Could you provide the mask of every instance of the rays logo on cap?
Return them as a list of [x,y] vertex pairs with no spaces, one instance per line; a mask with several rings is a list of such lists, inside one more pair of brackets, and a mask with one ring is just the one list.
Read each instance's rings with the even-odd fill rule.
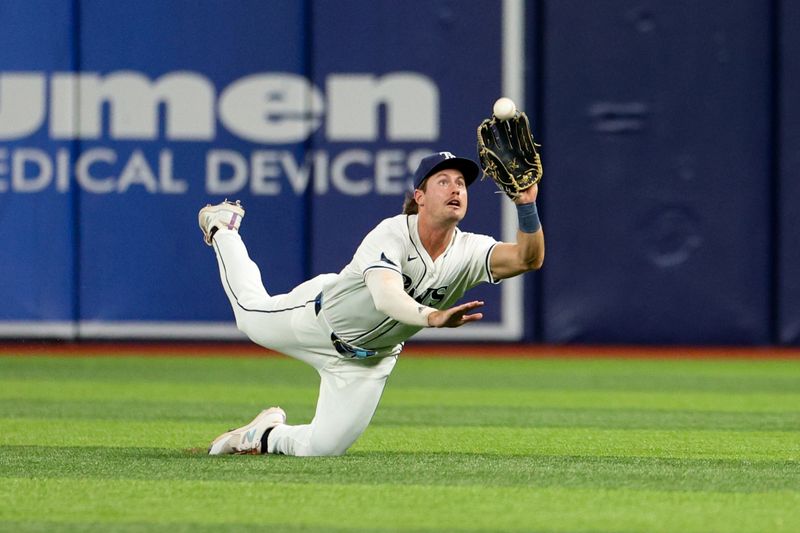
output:
[[432,174],[441,170],[450,168],[459,170],[463,174],[466,185],[470,185],[480,173],[478,165],[474,162],[468,159],[456,156],[448,151],[442,151],[425,157],[421,160],[414,176],[414,187],[419,188],[425,180]]

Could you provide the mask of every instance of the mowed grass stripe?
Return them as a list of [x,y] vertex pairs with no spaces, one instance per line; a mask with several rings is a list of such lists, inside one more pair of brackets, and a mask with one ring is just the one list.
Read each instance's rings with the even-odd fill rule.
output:
[[[390,382],[381,401],[383,405],[422,407],[428,405],[453,406],[497,406],[514,407],[592,409],[601,406],[608,408],[740,412],[798,412],[800,408],[800,393],[659,392],[598,390],[547,390],[527,389],[443,388],[439,389],[395,386]],[[179,402],[241,403],[243,397],[274,406],[283,402],[299,403],[316,400],[317,386],[265,386],[230,384],[203,384],[131,382],[120,383],[108,382],[45,380],[6,380],[0,380],[0,400],[88,400],[102,402],[109,400],[168,401]]]
[[[681,411],[597,408],[593,409],[568,409],[495,406],[491,405],[451,406],[427,405],[411,409],[389,403],[380,407],[372,425],[397,425],[547,427],[590,427],[626,429],[696,429],[800,431],[800,412],[749,412]],[[265,405],[257,402],[212,404],[207,402],[177,402],[125,400],[106,400],[102,402],[79,400],[7,400],[0,400],[0,416],[7,418],[55,418],[138,420],[163,420],[213,422],[227,425],[245,423]],[[313,398],[309,397],[304,404],[280,402],[293,421],[311,420],[314,412]]]
[[212,458],[201,454],[177,450],[135,448],[4,446],[0,448],[0,478],[72,478],[113,479],[242,481],[282,483],[325,483],[334,478],[338,484],[454,485],[602,488],[618,488],[681,491],[742,492],[797,491],[800,484],[800,462],[744,459],[693,459],[551,456],[520,456],[489,454],[370,452],[352,452],[343,457],[302,459],[280,456],[255,456]]
[[135,400],[145,403],[149,401],[164,402],[205,402],[209,404],[242,403],[242,399],[247,398],[254,402],[274,396],[282,400],[294,401],[298,400],[315,401],[319,390],[316,385],[307,387],[286,385],[261,386],[226,383],[204,384],[190,384],[174,382],[142,382],[138,381],[114,382],[80,380],[76,381],[62,380],[30,380],[0,380],[0,399],[27,400],[82,400],[98,402],[109,400]]
[[[764,431],[672,430],[620,430],[593,428],[540,428],[400,426],[373,426],[354,444],[353,451],[455,453],[482,453],[512,455],[553,455],[633,457],[741,458],[782,460],[800,460],[800,435],[796,432]],[[124,420],[95,421],[82,419],[0,418],[0,445],[87,446],[171,448],[192,448],[205,449],[214,437],[227,429],[219,424],[192,422],[147,422]]]
[[[265,527],[259,524],[206,524],[195,522],[167,523],[138,522],[114,523],[75,522],[13,521],[0,521],[0,531],[7,531],[31,533],[50,533],[55,530],[61,533],[75,532],[80,533],[162,533],[219,533],[227,531],[233,531],[237,533],[264,533]],[[297,531],[307,532],[319,529],[301,525],[296,525],[289,523],[270,524],[270,530],[289,533]],[[328,533],[363,531],[376,531],[376,528],[360,529],[327,526],[321,529]]]
[[[648,391],[788,392],[793,393],[800,391],[800,364],[795,360],[705,360],[523,359],[489,358],[475,359],[402,357],[390,381],[396,387],[452,388],[475,387],[481,388],[546,389],[578,390],[582,389]],[[0,357],[0,376],[10,380],[46,380],[127,382],[132,381],[185,383],[201,385],[227,383],[245,386],[304,385],[316,382],[316,373],[307,365],[282,356],[263,358],[249,358],[132,357],[51,358],[47,357]]]
[[774,412],[739,412],[606,408],[550,408],[502,407],[490,405],[472,406],[447,406],[429,405],[412,409],[391,404],[380,407],[373,423],[379,425],[428,425],[445,427],[455,425],[463,426],[548,427],[560,427],[565,428],[578,427],[616,429],[676,429],[800,431],[800,411]]
[[427,451],[434,453],[483,453],[509,455],[539,455],[645,457],[717,458],[722,459],[735,458],[800,461],[800,434],[793,432],[761,431],[741,432],[702,430],[614,430],[594,428],[517,428],[441,427],[421,426],[417,427],[377,427],[366,433],[354,446],[353,450],[402,452]]
[[393,385],[439,388],[471,386],[491,388],[582,390],[674,391],[737,392],[784,392],[797,393],[800,389],[800,366],[797,361],[759,360],[746,361],[672,360],[610,360],[604,359],[584,360],[496,359],[489,357],[480,359],[401,359],[391,379]]
[[0,357],[0,375],[8,378],[37,380],[41,379],[109,381],[125,382],[131,380],[156,382],[167,381],[197,384],[230,382],[252,385],[263,384],[293,384],[315,379],[316,372],[309,366],[284,356],[264,358],[153,357],[110,356],[76,357]]
[[[0,401],[0,416],[8,418],[68,418],[101,420],[106,419],[147,421],[152,420],[188,422],[193,421],[219,423],[223,425],[237,425],[249,422],[266,405],[262,402],[251,400],[238,403],[184,402],[130,399],[126,400],[106,400],[102,402],[87,400],[44,400],[32,399],[18,400],[6,399]],[[303,403],[281,402],[281,406],[288,411],[294,420],[309,420],[313,417],[316,397],[312,395]]]
[[[310,527],[336,527],[402,529],[440,528],[450,530],[646,531],[796,531],[800,526],[800,493],[782,491],[759,493],[710,493],[613,489],[566,489],[562,488],[398,485],[390,484],[344,485],[334,483],[304,484],[236,482],[67,479],[38,480],[11,478],[0,481],[0,520],[11,521],[44,516],[54,522],[85,522],[88,514],[96,522],[244,524],[279,525],[287,522]],[[503,513],[498,513],[497,502],[503,502]]]

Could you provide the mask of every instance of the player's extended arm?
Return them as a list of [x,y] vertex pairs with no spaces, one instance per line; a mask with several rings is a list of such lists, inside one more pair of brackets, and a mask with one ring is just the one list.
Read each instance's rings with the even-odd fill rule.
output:
[[377,310],[398,321],[409,325],[425,327],[458,327],[468,322],[479,320],[483,317],[482,313],[466,314],[471,310],[484,305],[479,301],[473,301],[443,310],[439,310],[419,304],[404,291],[402,276],[394,270],[379,268],[368,271],[365,277],[365,281]]
[[490,266],[493,278],[497,280],[509,278],[529,271],[539,269],[543,265],[545,247],[544,236],[535,208],[535,202],[538,192],[538,184],[520,193],[519,197],[514,202],[518,209],[520,220],[520,228],[517,233],[517,243],[501,243],[495,246],[490,259]]

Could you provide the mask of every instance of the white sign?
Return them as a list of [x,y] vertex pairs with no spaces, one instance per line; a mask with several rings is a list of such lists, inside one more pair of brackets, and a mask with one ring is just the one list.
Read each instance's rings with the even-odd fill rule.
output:
[[[96,73],[72,72],[46,74],[41,72],[0,72],[0,140],[19,140],[30,136],[42,129],[49,111],[49,137],[56,140],[96,140],[104,136],[116,140],[155,140],[160,138],[159,115],[163,113],[165,139],[176,141],[211,141],[216,138],[217,121],[228,131],[244,140],[267,144],[301,143],[322,126],[327,140],[372,142],[379,139],[381,108],[386,112],[386,139],[391,142],[411,141],[420,142],[437,140],[439,136],[439,94],[437,84],[426,75],[410,72],[397,72],[379,76],[368,74],[331,74],[325,79],[325,93],[303,76],[290,73],[258,73],[245,76],[231,83],[217,94],[214,84],[203,74],[185,71],[167,73],[153,81],[140,72],[120,71],[102,76]],[[108,132],[102,132],[104,107],[107,111]]]

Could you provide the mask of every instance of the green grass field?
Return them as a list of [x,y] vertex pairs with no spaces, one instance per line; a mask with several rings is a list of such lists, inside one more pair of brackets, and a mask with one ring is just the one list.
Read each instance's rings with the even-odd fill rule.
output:
[[204,453],[210,441],[222,431],[249,421],[262,407],[278,404],[286,409],[290,423],[310,420],[316,398],[317,376],[311,368],[284,357],[0,357],[0,531],[353,531],[566,531],[579,532],[800,531],[800,360],[497,359],[401,357],[370,428],[344,458],[302,458],[280,456],[209,457]]

